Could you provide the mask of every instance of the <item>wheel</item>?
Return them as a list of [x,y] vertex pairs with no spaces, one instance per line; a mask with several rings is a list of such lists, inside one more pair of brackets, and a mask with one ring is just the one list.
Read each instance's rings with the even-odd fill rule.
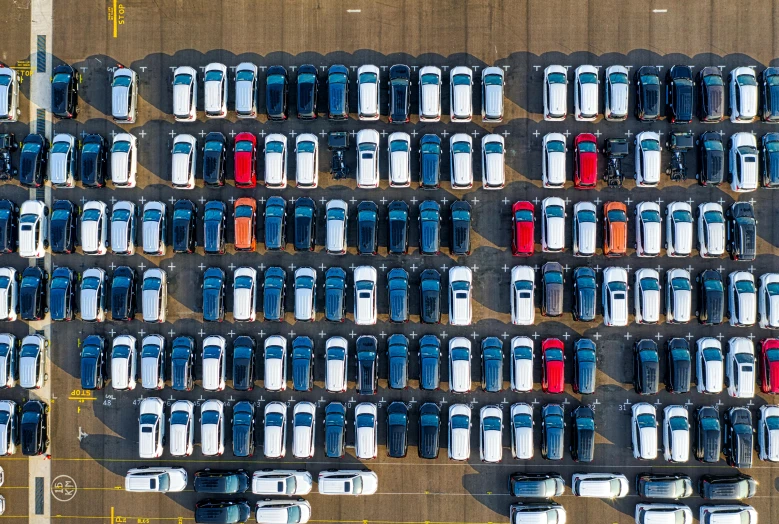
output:
[[49,342],[48,340],[44,340],[44,347],[48,348],[49,346]]
[[49,242],[48,240],[44,240],[43,243],[45,249],[49,247]]

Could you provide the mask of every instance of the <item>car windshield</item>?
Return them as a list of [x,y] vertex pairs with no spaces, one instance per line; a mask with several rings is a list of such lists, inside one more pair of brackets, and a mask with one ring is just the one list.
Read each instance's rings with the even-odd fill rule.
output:
[[149,209],[144,212],[143,219],[144,221],[155,222],[159,222],[162,216],[161,211],[154,209]]
[[609,81],[613,84],[628,84],[628,79],[626,74],[622,73],[613,73],[609,75]]
[[772,141],[774,142],[770,142],[765,145],[765,150],[768,152],[774,153],[775,152],[779,152],[779,141]]
[[517,210],[515,213],[515,220],[518,222],[533,222],[533,215],[532,211],[526,210]]
[[208,410],[201,413],[201,425],[213,425],[218,424],[220,419],[220,415],[218,411],[214,410]]
[[314,153],[316,146],[315,142],[309,141],[302,141],[297,144],[297,153]]
[[641,217],[644,222],[656,223],[660,223],[660,215],[658,211],[652,210],[646,210],[641,213]]
[[577,218],[578,222],[583,223],[596,223],[596,217],[595,212],[587,210],[583,210],[577,214]]
[[235,143],[235,152],[253,152],[253,143],[248,140],[240,140]]
[[[52,280],[51,284],[51,288],[54,289],[66,289],[68,285],[69,281],[67,278],[63,277],[57,277]],[[0,283],[0,288],[2,285],[2,283]]]
[[594,73],[583,73],[579,75],[579,79],[580,83],[585,84],[597,84],[598,82],[597,75]]
[[213,81],[221,81],[223,77],[223,75],[222,71],[216,70],[212,70],[207,72],[206,72],[204,81],[205,80],[206,82]]
[[206,142],[204,147],[204,151],[217,152],[221,152],[223,148],[223,144],[220,142],[216,140],[213,140]]
[[720,224],[724,223],[724,218],[721,212],[717,211],[708,211],[704,213],[704,217],[705,221],[709,224],[714,224],[718,223]]
[[549,152],[565,153],[565,143],[561,141],[555,140],[551,140],[547,142],[546,147]]
[[81,289],[96,290],[100,285],[101,279],[94,277],[83,278],[83,280],[81,283]]
[[688,421],[685,417],[677,416],[675,417],[671,417],[669,423],[670,427],[672,431],[680,431],[678,430],[689,431],[689,426]]
[[191,216],[191,211],[186,209],[176,209],[173,216],[174,221],[181,220],[189,220]]
[[189,154],[192,149],[192,144],[185,142],[179,142],[174,145],[173,150],[173,154]]
[[40,349],[38,345],[34,344],[26,344],[22,346],[20,354],[21,357],[37,357],[39,353]]
[[774,430],[779,430],[779,417],[775,416],[771,416],[773,417],[766,417],[765,422],[766,426],[769,431]]
[[552,205],[546,206],[546,213],[547,217],[554,218],[564,218],[564,210],[562,206]]
[[563,361],[563,354],[562,350],[556,349],[549,349],[544,352],[544,354],[546,361]]
[[157,357],[160,351],[160,347],[156,345],[151,344],[147,344],[142,347],[141,357]]
[[450,422],[452,429],[469,429],[470,422],[468,417],[464,415],[455,415],[451,418]]
[[627,222],[626,212],[622,210],[611,210],[607,212],[607,217],[609,221],[614,222]]
[[342,209],[331,209],[327,211],[327,215],[329,220],[339,220],[341,221],[345,219],[345,211]]
[[720,429],[718,420],[708,417],[700,419],[701,428],[706,431],[715,431],[719,432]]
[[192,76],[188,74],[179,74],[175,76],[174,81],[174,85],[190,85],[192,82]]
[[118,76],[114,75],[112,85],[114,87],[120,86],[123,87],[130,87],[132,79],[131,76],[127,76],[123,75]]
[[409,145],[406,141],[402,140],[393,140],[390,144],[390,152],[409,152]]
[[112,152],[121,152],[126,153],[130,151],[131,147],[131,143],[128,141],[120,141],[112,143]]
[[516,291],[528,291],[533,289],[533,282],[525,280],[517,280],[514,285]]
[[497,153],[503,153],[503,145],[498,142],[488,142],[484,147],[484,151],[486,154]]
[[423,154],[426,153],[439,154],[440,152],[440,147],[438,144],[434,143],[426,143],[421,145],[421,151]]
[[[458,281],[451,283],[451,286],[454,291],[468,291],[470,288],[470,283],[463,281]],[[467,294],[463,293],[461,294],[457,294],[457,298],[467,298]]]
[[[608,284],[608,286],[609,290],[613,292],[626,291],[626,284],[623,282],[613,281]],[[619,297],[615,296],[615,298],[622,298],[624,297]]]
[[471,147],[469,143],[464,141],[459,141],[452,144],[452,154],[469,154],[471,150]]
[[9,75],[4,75],[0,76],[0,85],[6,86],[10,85],[11,81],[11,76]]
[[222,217],[223,217],[221,209],[207,209],[204,216],[204,220],[209,221],[221,221]]
[[248,205],[239,205],[235,210],[234,214],[235,218],[251,218],[253,214],[253,209]]
[[704,289],[708,291],[723,291],[723,287],[721,282],[715,279],[708,279],[704,281]]
[[235,278],[234,284],[234,288],[239,289],[251,289],[253,284],[253,279],[249,276],[239,276]]
[[703,80],[705,85],[710,86],[720,86],[724,85],[722,77],[718,75],[706,75]]
[[704,142],[704,146],[707,150],[716,151],[723,151],[723,145],[721,141],[717,140],[707,140]]
[[595,289],[595,279],[591,277],[581,277],[576,280],[579,289]]
[[470,221],[470,212],[466,210],[456,210],[451,212],[451,219],[454,221]]
[[299,75],[298,74],[297,80],[298,78],[298,84],[314,84],[316,81],[316,77],[314,74],[310,73],[303,73]]
[[708,349],[703,349],[703,356],[705,361],[722,361],[723,357],[721,351],[716,349]]
[[655,417],[650,414],[641,414],[636,417],[637,423],[640,428],[652,428],[656,427]]
[[130,280],[128,277],[120,276],[115,276],[113,280],[112,287],[114,289],[123,289],[128,288],[130,284]]
[[144,278],[143,285],[143,290],[159,290],[161,287],[161,279],[154,277]]
[[779,295],[779,283],[770,283],[765,286],[765,288],[767,292],[770,296],[775,296]]
[[361,414],[356,417],[356,425],[358,428],[373,427],[375,418],[372,414]]
[[328,78],[329,83],[334,84],[346,84],[347,82],[347,78],[345,74],[341,73],[331,73]]
[[685,278],[673,278],[671,284],[673,290],[683,290],[690,291],[691,289],[690,283],[689,279]]
[[314,285],[314,279],[310,277],[306,276],[302,276],[297,278],[295,282],[295,286],[299,288],[312,289]]
[[518,428],[519,427],[532,428],[532,417],[527,414],[519,414],[514,416],[513,421],[514,426]]
[[422,210],[420,214],[420,219],[423,221],[439,221],[439,214],[437,210]]
[[755,86],[757,85],[755,77],[751,75],[738,75],[737,80],[740,85],[751,86]]
[[463,74],[454,75],[452,79],[452,84],[455,85],[470,85],[470,77],[467,75]]
[[582,417],[577,419],[576,423],[579,429],[592,430],[594,431],[595,427],[594,421],[592,418]]
[[450,353],[451,359],[454,361],[470,361],[468,349],[458,348],[453,348]]
[[[120,221],[124,222],[129,220],[130,216],[130,211],[125,209],[119,209],[113,211],[112,217],[112,221]],[[55,215],[56,217],[56,212]],[[61,217],[64,218],[66,217]]]
[[682,223],[692,223],[692,216],[690,212],[686,210],[678,210],[673,212],[672,216],[674,221]]
[[742,293],[755,293],[755,289],[754,285],[751,281],[747,280],[740,280],[735,283],[735,287],[737,292]]
[[597,153],[597,147],[596,143],[592,142],[584,141],[585,142],[581,142],[578,146],[579,152],[593,153]]
[[660,151],[660,146],[658,141],[653,139],[646,139],[641,141],[641,148],[645,151]]
[[222,280],[217,277],[210,277],[205,279],[204,284],[204,289],[217,289],[215,290],[221,289],[222,285]]
[[544,278],[547,284],[563,284],[563,278],[562,273],[555,271],[551,271],[544,274]]
[[265,147],[266,153],[282,153],[284,150],[284,144],[280,141],[272,141],[267,143]]
[[654,75],[642,75],[640,78],[642,84],[649,85],[659,85],[659,77]]
[[484,84],[487,85],[502,85],[503,81],[502,77],[500,75],[494,74],[489,74],[491,75],[486,75],[483,80]]
[[70,81],[71,75],[68,73],[59,73],[54,75],[52,82],[54,84],[64,83],[68,83]]
[[549,84],[566,84],[566,74],[557,72],[555,73],[551,73],[547,76],[547,80]]
[[51,153],[66,153],[70,150],[70,146],[71,145],[66,142],[58,142],[53,145],[51,149]]
[[646,278],[642,278],[640,281],[641,288],[645,291],[659,291],[659,283],[657,279],[650,277]]
[[294,416],[294,426],[302,426],[311,427],[313,420],[313,416],[308,413],[299,413]]
[[28,142],[23,145],[22,150],[23,153],[32,153],[34,154],[39,152],[41,148],[41,145],[37,143],[32,142]]
[[33,288],[38,286],[40,282],[39,278],[35,276],[29,276],[24,278],[23,278],[21,286],[23,288]]
[[492,417],[485,417],[482,422],[484,431],[501,431],[501,422],[499,418],[494,416]]

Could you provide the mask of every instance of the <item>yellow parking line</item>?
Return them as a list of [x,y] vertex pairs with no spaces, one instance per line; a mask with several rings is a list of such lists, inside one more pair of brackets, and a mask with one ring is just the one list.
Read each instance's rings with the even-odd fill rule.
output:
[[113,38],[117,38],[118,34],[118,17],[117,4],[117,0],[113,0]]
[[[360,520],[335,520],[331,519],[323,520],[315,520],[313,519],[309,522],[316,523],[357,524],[510,524],[508,523],[494,521],[484,522],[450,521],[406,521],[370,520],[366,519]],[[125,522],[136,521],[189,521],[194,520],[194,517],[154,517],[116,516],[112,506],[110,518],[113,523],[116,518],[122,518]],[[51,519],[77,519],[92,520],[109,518],[108,516],[62,515],[52,515]],[[27,518],[18,516],[0,516],[0,518]]]

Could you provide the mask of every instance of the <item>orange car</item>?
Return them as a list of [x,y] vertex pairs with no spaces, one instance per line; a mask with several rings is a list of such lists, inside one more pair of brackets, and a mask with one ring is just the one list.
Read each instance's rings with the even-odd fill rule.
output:
[[604,241],[603,248],[604,254],[608,257],[618,257],[626,255],[627,245],[627,207],[622,202],[606,202],[603,207],[604,217]]
[[234,246],[236,250],[246,250],[251,251],[255,250],[256,245],[255,234],[256,209],[257,205],[255,199],[243,197],[237,200],[234,205],[234,219],[235,239]]

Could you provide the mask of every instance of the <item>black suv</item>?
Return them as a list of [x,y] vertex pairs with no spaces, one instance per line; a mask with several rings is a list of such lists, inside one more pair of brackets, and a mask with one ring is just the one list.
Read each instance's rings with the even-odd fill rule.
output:
[[46,291],[48,278],[48,274],[42,269],[36,266],[30,266],[23,270],[19,292],[20,316],[22,320],[33,321],[41,320],[48,311],[46,304]]
[[17,169],[13,166],[12,157],[12,153],[18,149],[18,144],[13,133],[0,133],[0,180],[9,180],[17,174]]
[[192,201],[185,199],[181,199],[175,202],[173,209],[172,230],[172,245],[174,253],[193,253],[197,244],[196,239],[197,207]]
[[361,201],[357,208],[358,236],[358,252],[362,255],[376,255],[378,246],[378,224],[379,220],[378,213],[378,207],[373,201]]
[[726,211],[727,227],[727,240],[726,244],[732,260],[753,261],[756,255],[756,229],[757,221],[755,218],[754,207],[748,202],[736,202]]
[[223,201],[212,200],[205,203],[205,210],[203,218],[204,234],[204,250],[206,254],[225,254],[225,228],[227,208]]
[[310,64],[305,64],[298,67],[297,82],[297,119],[312,120],[317,118],[318,80],[317,70],[315,66]]
[[357,338],[356,344],[357,366],[357,393],[361,395],[372,395],[376,394],[378,375],[378,357],[377,342],[375,337],[368,335],[364,335]]
[[638,120],[646,122],[658,120],[660,110],[660,81],[659,72],[657,68],[653,66],[642,66],[634,73],[634,84],[636,88],[636,98],[635,115]]
[[63,64],[53,69],[51,83],[51,110],[54,115],[61,119],[71,119],[77,116],[79,112],[78,105],[78,94],[80,74],[76,72],[74,68],[67,64]]
[[742,407],[734,407],[725,412],[724,419],[725,425],[723,443],[723,451],[728,465],[741,469],[752,467],[753,437],[752,413],[746,408]]
[[714,123],[722,121],[725,113],[725,103],[726,99],[725,88],[721,71],[718,67],[705,67],[698,72],[697,79],[699,94],[698,116],[701,121]]
[[389,75],[389,87],[390,91],[389,104],[389,122],[397,124],[409,123],[410,118],[411,69],[406,65],[395,65],[390,68]]
[[666,382],[666,390],[672,393],[688,393],[690,390],[690,383],[692,367],[690,348],[687,339],[680,337],[669,339],[666,345],[667,351],[667,362],[665,384]]
[[594,441],[596,425],[594,419],[595,415],[592,409],[584,406],[580,406],[571,413],[572,425],[572,429],[570,450],[573,460],[579,462],[592,462],[594,457],[594,451],[595,445]]
[[18,240],[17,236],[18,226],[18,215],[19,209],[12,201],[4,199],[0,201],[0,253],[11,253],[16,251]]
[[317,215],[317,209],[315,201],[308,197],[300,197],[295,201],[294,208],[294,247],[296,251],[313,251],[315,247]]
[[[225,524],[242,523],[248,521],[251,514],[251,507],[246,499],[229,500],[205,499],[197,502],[195,506],[195,523],[202,523]],[[199,481],[196,476],[195,482]]]
[[49,437],[48,433],[49,423],[49,406],[42,402],[37,400],[29,400],[23,405],[21,420],[21,445],[23,455],[30,456],[41,455],[45,453],[49,445]]
[[772,133],[767,133],[761,138],[762,150],[762,186],[769,188],[775,188],[779,187],[779,133],[774,132]]
[[202,173],[205,186],[216,187],[220,187],[224,185],[225,179],[225,170],[227,146],[227,142],[225,136],[219,132],[211,132],[206,135],[203,151]]
[[440,323],[441,317],[441,275],[436,269],[427,269],[420,274],[420,322],[433,324]]
[[74,271],[67,267],[60,266],[55,268],[52,273],[49,292],[50,312],[52,321],[70,321],[74,319],[76,310],[76,284],[78,276]]
[[700,294],[698,302],[699,311],[698,312],[699,321],[701,324],[716,325],[721,324],[723,320],[725,300],[723,282],[721,274],[715,270],[706,270],[696,278]]
[[395,401],[390,404],[387,409],[387,441],[386,443],[388,456],[394,458],[401,458],[405,457],[407,453],[408,441],[407,437],[408,429],[408,409],[405,403],[399,401]]
[[648,498],[659,498],[676,500],[680,498],[686,498],[692,495],[693,491],[692,480],[688,475],[680,474],[663,474],[639,473],[636,478],[636,490],[641,497]]
[[409,222],[409,208],[407,202],[400,200],[394,200],[388,204],[388,252],[392,254],[407,254],[408,250]]
[[696,174],[696,178],[701,186],[712,185],[720,185],[724,180],[725,154],[721,136],[717,132],[709,131],[701,135],[696,141],[698,148],[699,170]]
[[721,449],[721,429],[719,417],[719,413],[716,408],[709,406],[702,406],[695,411],[696,427],[694,452],[697,460],[709,463],[715,463],[719,461]]
[[19,176],[19,181],[21,185],[28,187],[39,187],[44,184],[46,177],[46,169],[49,147],[49,143],[47,139],[41,135],[36,133],[31,133],[26,136],[22,143]]
[[266,111],[269,120],[276,121],[283,121],[287,119],[288,77],[286,69],[282,66],[270,66],[267,71],[266,82]]
[[134,318],[136,311],[136,282],[137,278],[135,270],[127,266],[119,266],[114,272],[111,287],[111,301],[112,319],[115,321],[128,321]]
[[107,149],[104,138],[98,134],[91,134],[84,137],[82,141],[80,160],[80,175],[82,183],[85,187],[104,187],[106,180],[106,167]]
[[775,67],[769,67],[764,70],[761,75],[763,91],[762,95],[763,107],[763,112],[762,117],[765,122],[775,122],[779,121],[779,68]]
[[634,356],[634,377],[633,381],[636,392],[641,395],[653,395],[658,392],[659,372],[659,358],[657,345],[652,339],[642,339],[635,343],[633,350]]
[[472,215],[472,209],[471,204],[464,200],[457,200],[450,205],[451,234],[450,253],[453,255],[470,255],[470,234]]
[[595,320],[597,295],[596,290],[596,278],[595,271],[591,268],[586,266],[582,266],[574,269],[573,300],[573,318],[577,321],[590,322]]
[[225,306],[225,274],[223,270],[217,267],[210,267],[205,270],[203,279],[202,290],[202,302],[203,320],[210,322],[221,322],[224,320]]
[[75,249],[77,236],[79,208],[69,200],[56,200],[52,206],[52,210],[50,222],[50,245],[53,253],[72,253]]
[[694,103],[693,76],[691,67],[683,65],[674,65],[666,72],[666,114],[671,123],[686,124],[691,123],[695,107]]

